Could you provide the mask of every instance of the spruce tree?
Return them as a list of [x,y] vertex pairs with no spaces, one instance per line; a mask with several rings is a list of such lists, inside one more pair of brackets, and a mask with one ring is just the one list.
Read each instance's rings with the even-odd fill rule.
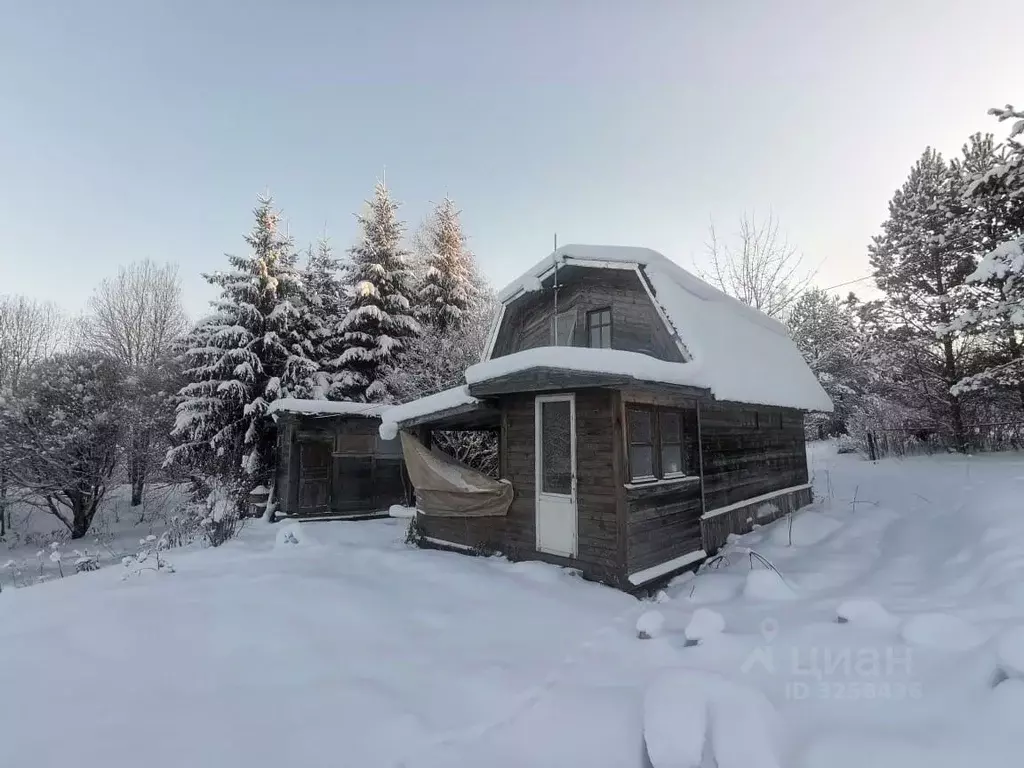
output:
[[457,330],[465,321],[477,297],[474,282],[476,267],[474,256],[467,248],[459,217],[460,213],[451,199],[446,197],[435,209],[425,229],[424,237],[426,249],[425,268],[418,294],[419,304],[424,322],[435,332],[444,333]]
[[309,397],[318,365],[312,360],[313,346],[305,334],[308,327],[302,285],[290,239],[279,230],[279,217],[269,197],[260,197],[255,212],[255,225],[245,239],[251,251],[247,256],[228,256],[231,270],[204,275],[207,281],[220,289],[220,297],[211,303],[213,312],[189,334],[184,360],[187,383],[180,391],[173,436],[181,442],[168,453],[168,462],[182,462],[200,472],[230,483],[241,496],[250,488],[269,482],[276,429],[265,413],[271,401],[283,397]]
[[309,314],[308,323],[309,327],[308,334],[314,347],[313,358],[320,368],[315,377],[316,382],[312,396],[318,398],[328,397],[333,382],[327,371],[330,361],[338,357],[343,349],[336,331],[337,325],[347,312],[347,302],[342,285],[342,263],[334,255],[332,246],[326,238],[321,238],[315,246],[310,246],[307,252],[307,262],[303,273],[306,302]]
[[333,378],[330,394],[331,399],[365,402],[386,402],[394,399],[387,382],[399,364],[409,342],[420,333],[420,327],[413,315],[412,297],[414,285],[408,262],[409,254],[402,245],[404,228],[397,215],[398,204],[393,200],[383,182],[379,182],[366,210],[358,217],[361,230],[360,242],[349,251],[350,259],[344,278],[345,295],[349,303],[348,310],[334,328],[334,334],[341,347],[340,355],[328,362],[327,367]]
[[956,290],[974,269],[974,261],[965,245],[965,229],[958,189],[949,166],[939,153],[929,148],[912,168],[909,178],[889,202],[889,217],[880,236],[875,237],[869,251],[876,284],[886,295],[885,307],[889,331],[905,345],[907,362],[914,370],[915,389],[904,393],[908,399],[923,406],[928,420],[944,427],[959,450],[965,450],[966,439],[961,398],[954,389],[965,373],[961,342],[962,334],[951,322],[966,308],[963,294]]

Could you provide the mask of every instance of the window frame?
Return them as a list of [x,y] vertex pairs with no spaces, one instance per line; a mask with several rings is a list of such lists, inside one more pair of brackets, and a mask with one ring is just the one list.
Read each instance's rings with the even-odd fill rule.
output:
[[[682,410],[670,408],[658,408],[657,413],[657,419],[658,425],[657,429],[659,464],[659,479],[675,479],[687,476],[687,458],[685,449],[686,443],[684,436],[684,420]],[[662,417],[665,413],[673,415],[678,419],[678,442],[666,443],[662,430]],[[677,472],[668,473],[664,472],[664,451],[666,446],[678,446],[679,450],[680,464],[681,469]]]
[[[689,470],[689,457],[687,448],[685,408],[649,405],[636,403],[626,403],[624,424],[626,456],[625,465],[626,475],[625,482],[631,484],[647,484],[690,477]],[[665,474],[663,465],[664,463],[663,450],[666,444],[662,436],[661,418],[663,413],[675,414],[679,420],[679,442],[668,443],[669,446],[679,445],[681,471]],[[634,441],[630,420],[630,411],[648,413],[651,420],[651,443]],[[651,446],[651,475],[635,475],[633,465],[633,448],[635,446]]]
[[[626,412],[625,426],[626,434],[626,464],[629,482],[637,483],[654,482],[658,480],[658,465],[657,414],[655,406],[646,406],[626,405]],[[650,442],[634,441],[632,428],[629,415],[630,411],[646,413],[650,419]],[[633,446],[645,446],[651,448],[651,474],[638,475],[634,473]]]
[[[585,312],[585,325],[587,337],[587,346],[591,348],[612,348],[613,334],[613,315],[611,306],[607,306]],[[600,331],[600,335],[603,341],[607,333],[607,346],[595,347],[592,342],[592,331],[596,329]],[[592,324],[592,319],[596,317],[600,320],[605,313],[607,313],[607,323],[600,322],[597,324]]]

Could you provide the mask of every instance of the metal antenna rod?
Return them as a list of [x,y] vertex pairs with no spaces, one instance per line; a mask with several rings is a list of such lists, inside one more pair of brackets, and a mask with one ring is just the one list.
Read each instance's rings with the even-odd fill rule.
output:
[[558,281],[557,232],[554,235],[554,245],[555,251],[552,256],[553,256],[554,273],[553,278],[553,301],[554,311],[553,324],[554,346],[557,346],[559,341],[558,332],[558,292],[559,286]]

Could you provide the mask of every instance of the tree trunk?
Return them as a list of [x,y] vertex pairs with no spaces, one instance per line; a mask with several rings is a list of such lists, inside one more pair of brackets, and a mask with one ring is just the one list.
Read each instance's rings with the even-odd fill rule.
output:
[[[955,449],[959,452],[967,453],[966,434],[963,421],[961,401],[958,395],[953,394],[947,389],[949,393],[949,400]],[[947,385],[951,388],[958,380],[956,368],[956,362],[951,338],[947,336],[943,339],[944,360]]]
[[84,493],[80,491],[68,492],[68,496],[72,503],[71,509],[72,513],[71,540],[82,539],[88,532],[98,507],[100,496],[95,493]]
[[132,491],[131,496],[131,506],[136,507],[142,504],[144,492],[144,488],[148,473],[148,440],[145,435],[140,435],[131,441],[131,455],[129,461],[129,474]]

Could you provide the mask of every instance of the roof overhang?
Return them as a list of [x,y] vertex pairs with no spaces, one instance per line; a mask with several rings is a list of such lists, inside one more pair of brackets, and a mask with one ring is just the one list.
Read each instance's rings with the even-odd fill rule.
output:
[[609,373],[582,371],[547,365],[537,365],[500,376],[469,384],[469,392],[477,398],[492,397],[504,394],[600,388],[616,389],[640,387],[647,388],[654,387],[661,391],[677,393],[703,399],[711,399],[711,390],[693,386],[653,381],[624,373]]

